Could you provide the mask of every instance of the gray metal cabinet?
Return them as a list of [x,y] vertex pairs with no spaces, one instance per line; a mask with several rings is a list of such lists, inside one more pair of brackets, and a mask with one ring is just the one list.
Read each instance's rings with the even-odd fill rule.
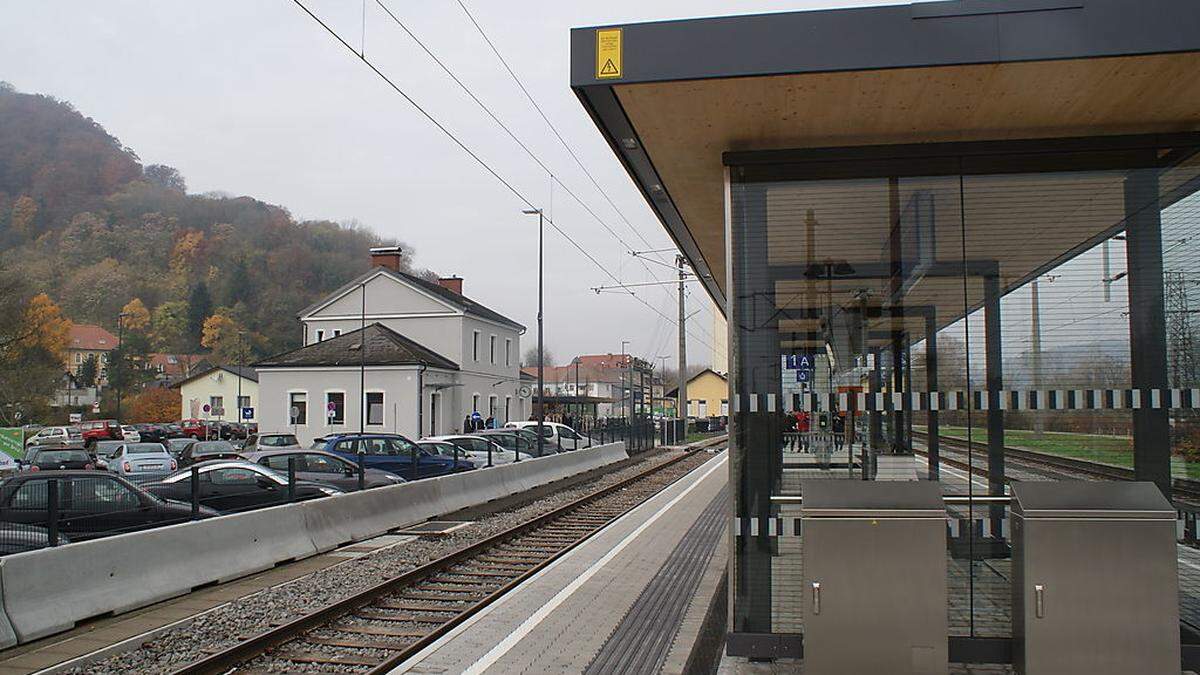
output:
[[1178,674],[1180,670],[1177,557],[1174,509],[1152,483],[1059,481],[1055,482],[1019,482],[1012,485],[1013,608],[1014,668],[1024,675]]
[[948,671],[946,536],[946,514],[937,482],[874,482],[813,480],[801,482],[802,510],[804,653],[804,672],[822,675],[942,675]]

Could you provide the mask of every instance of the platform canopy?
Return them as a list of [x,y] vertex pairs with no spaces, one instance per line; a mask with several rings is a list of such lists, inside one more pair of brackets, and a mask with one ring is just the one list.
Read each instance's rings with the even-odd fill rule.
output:
[[[958,175],[974,173],[971,198],[954,217],[965,222],[959,237],[940,237],[937,246],[956,249],[934,258],[995,265],[1005,292],[1121,230],[1126,208],[1119,186],[1129,168],[1165,164],[1163,147],[1194,147],[1200,119],[1200,3],[1194,0],[966,0],[581,28],[571,31],[571,86],[673,238],[688,257],[715,301],[723,309],[729,282],[726,237],[726,168],[738,166],[765,181],[784,166],[779,178],[837,176],[837,161],[879,161],[879,176],[889,176],[888,162],[918,161],[931,145],[1009,141],[1008,153],[1056,153],[1037,173],[1007,171],[991,150],[981,150],[973,166],[928,155],[925,170],[905,175],[930,177],[929,190],[958,190]],[[898,196],[877,180],[855,193],[797,187],[771,197],[795,205],[793,233],[810,226],[842,229],[844,236],[821,236],[819,248],[771,235],[771,267],[792,267],[792,275],[780,275],[776,293],[843,295],[841,302],[863,285],[862,243],[877,251],[895,221]],[[906,306],[957,306],[956,312],[939,310],[939,320],[963,315],[963,278],[938,279],[929,273]],[[1196,158],[1169,157],[1180,170],[1162,175],[1164,199],[1198,174]],[[848,261],[857,272],[844,281],[804,274],[813,261]],[[1104,153],[1089,154],[1084,166],[1070,163],[1071,152],[1097,150],[1087,139],[1105,137]],[[924,328],[921,317],[881,317],[880,321],[913,323],[903,329],[917,336]],[[980,281],[972,279],[967,305],[977,306],[984,296]],[[1022,229],[1033,246],[1013,246]],[[792,329],[803,332],[805,317],[794,315]]]

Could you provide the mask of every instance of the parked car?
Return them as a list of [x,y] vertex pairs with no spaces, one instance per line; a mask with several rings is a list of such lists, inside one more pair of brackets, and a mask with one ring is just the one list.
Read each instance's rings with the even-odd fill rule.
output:
[[166,423],[168,424],[161,425],[165,431],[166,437],[168,439],[184,438],[186,435],[183,431],[182,427],[177,423]]
[[[201,461],[196,465],[199,476],[199,503],[222,512],[238,511],[284,503],[288,498],[288,482],[286,477],[267,467],[244,460],[222,460]],[[148,491],[162,498],[186,501],[191,499],[191,467],[164,478],[161,482],[146,487]],[[338,494],[342,491],[331,485],[309,481],[296,480],[295,499],[305,500]]]
[[189,437],[195,439],[207,439],[209,435],[207,431],[208,427],[205,421],[200,419],[185,419],[180,421],[179,425],[183,436]]
[[158,443],[162,443],[168,438],[168,434],[165,425],[145,423],[132,425],[138,433],[140,437],[140,442]]
[[[574,450],[586,447],[591,444],[587,437],[577,433],[574,429],[560,423],[550,422],[543,422],[543,434],[546,445],[551,445],[564,450]],[[505,428],[530,429],[536,433],[537,421],[522,421],[505,423]]]
[[291,433],[251,433],[247,438],[242,450],[245,453],[282,448],[292,448],[299,449],[301,446],[296,436]]
[[89,450],[94,459],[98,460],[112,454],[116,449],[125,444],[124,440],[107,440],[95,442]]
[[[478,467],[511,463],[517,459],[517,454],[486,438],[476,435],[445,435],[421,439],[427,441],[441,441],[455,445],[462,449],[474,463]],[[528,459],[532,457],[526,453],[520,453],[520,459]]]
[[230,442],[222,440],[209,440],[207,441],[197,441],[187,446],[181,453],[179,459],[179,467],[183,468],[202,461],[218,459],[242,459],[243,457]]
[[480,436],[501,446],[509,451],[518,450],[531,456],[536,456],[537,452],[536,434],[532,433],[525,435],[514,429],[487,429],[470,434]]
[[[190,504],[159,497],[134,484],[124,477],[109,473],[90,471],[46,471],[19,475],[0,484],[0,521],[43,526],[48,518],[48,483],[56,480],[58,489],[59,530],[75,541],[191,519],[192,515]],[[199,516],[206,517],[217,515],[214,510],[202,507]]]
[[[18,523],[0,522],[0,556],[30,551],[48,547],[50,543],[49,531],[45,527]],[[70,543],[69,538],[60,533],[58,539],[58,545]]]
[[[358,468],[356,463],[332,453],[314,450],[303,450],[298,445],[277,449],[267,449],[244,453],[247,460],[252,461],[287,475],[289,458],[293,460],[297,479],[319,482],[335,486],[344,491],[353,491],[358,489]],[[364,486],[368,488],[381,487],[406,482],[403,478],[393,473],[373,468],[364,468]]]
[[[361,449],[366,467],[379,469],[400,475],[408,481],[447,474],[467,469],[461,466],[456,469],[452,460],[429,452],[421,448],[403,436],[395,434],[350,434],[325,437],[322,449],[355,462]],[[416,465],[414,470],[414,456]]]
[[481,461],[472,458],[470,453],[462,448],[447,441],[423,439],[416,444],[421,448],[437,455],[455,460],[462,466],[469,465],[473,468],[480,468],[488,466],[486,458]]
[[81,435],[85,446],[90,446],[99,441],[108,440],[116,440],[121,441],[125,439],[120,424],[115,420],[93,420],[80,423]]
[[135,443],[141,440],[140,434],[133,426],[127,425],[121,425],[122,439],[126,441]]
[[122,443],[108,455],[99,460],[102,468],[129,477],[162,476],[178,470],[178,461],[170,455],[161,443]]
[[185,437],[183,438],[170,438],[166,440],[165,446],[169,454],[174,458],[179,459],[184,451],[191,445],[197,442],[195,439]]
[[25,463],[25,467],[30,471],[44,471],[77,469],[84,470],[91,470],[96,468],[94,460],[90,454],[82,447],[47,446],[39,449],[30,456]]
[[82,433],[77,427],[59,426],[43,427],[25,441],[26,446],[33,445],[83,445]]

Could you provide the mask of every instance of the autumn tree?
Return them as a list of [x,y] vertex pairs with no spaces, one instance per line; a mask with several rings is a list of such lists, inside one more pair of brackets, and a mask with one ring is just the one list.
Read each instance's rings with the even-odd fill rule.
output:
[[144,178],[150,183],[163,188],[180,192],[186,192],[186,183],[181,173],[176,169],[167,165],[157,164],[145,166],[143,172]]
[[32,348],[40,348],[58,358],[62,358],[69,343],[72,322],[65,318],[61,309],[44,292],[30,298],[23,315],[22,324],[26,331],[25,346]]
[[160,387],[148,387],[129,401],[129,418],[137,422],[155,423],[160,422],[169,422],[178,419],[181,412],[181,394],[179,389]]
[[191,346],[187,338],[188,324],[188,303],[184,301],[168,301],[155,308],[150,321],[150,335],[153,345],[157,350],[165,352],[176,352],[189,350]]
[[187,312],[186,335],[190,345],[196,346],[201,343],[202,332],[206,321],[212,314],[213,304],[207,286],[203,281],[193,287],[189,296]]
[[[536,367],[539,362],[539,353],[536,345],[527,348],[522,359],[522,366],[529,367]],[[548,368],[555,365],[555,357],[549,347],[544,347],[542,352],[543,358],[543,366]]]
[[217,360],[222,363],[237,363],[245,359],[246,347],[245,332],[240,323],[224,314],[215,314],[204,322],[201,343],[203,347],[210,349]]
[[69,340],[70,322],[64,318],[60,309],[44,294],[32,294],[23,278],[4,269],[0,269],[0,315],[18,318],[14,320],[0,322],[0,424],[8,425],[16,422],[14,412],[21,411],[27,421],[33,421],[33,412],[45,409],[65,370],[62,353]]
[[149,327],[151,318],[150,313],[140,298],[135,297],[123,306],[121,312],[121,317],[125,328],[132,331],[139,332],[143,332]]

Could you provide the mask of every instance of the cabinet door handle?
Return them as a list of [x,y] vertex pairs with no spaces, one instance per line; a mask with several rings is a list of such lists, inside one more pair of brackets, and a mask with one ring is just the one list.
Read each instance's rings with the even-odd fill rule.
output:
[[819,615],[821,611],[821,586],[820,582],[812,582],[812,602],[814,615]]
[[1044,585],[1040,584],[1036,584],[1034,588],[1035,594],[1035,612],[1036,618],[1044,618]]

